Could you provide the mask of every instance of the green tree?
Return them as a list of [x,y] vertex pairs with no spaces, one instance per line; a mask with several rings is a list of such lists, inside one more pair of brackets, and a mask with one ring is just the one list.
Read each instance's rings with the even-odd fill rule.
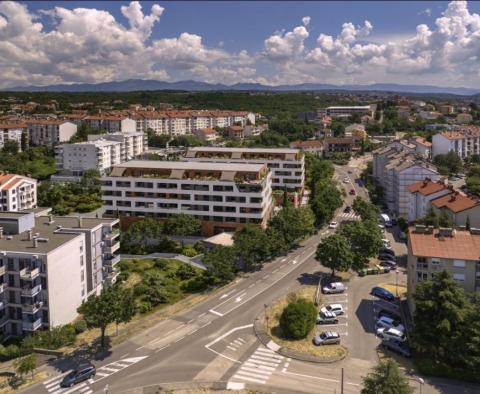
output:
[[295,208],[290,205],[283,208],[275,215],[271,219],[269,223],[269,227],[277,231],[279,235],[283,238],[285,244],[289,249],[296,242],[308,235],[311,235],[315,229],[314,225],[315,219],[311,209],[307,207]]
[[223,285],[232,281],[235,277],[235,251],[233,247],[221,246],[216,246],[205,254],[202,260],[207,268],[206,276],[209,282],[215,285]]
[[112,306],[115,310],[115,319],[117,334],[118,336],[118,324],[122,323],[126,323],[130,321],[135,315],[137,311],[136,309],[135,300],[133,292],[130,288],[123,288],[119,286],[113,286],[115,302]]
[[364,221],[370,220],[371,221],[376,221],[380,213],[380,212],[377,206],[373,204],[368,202],[360,197],[356,197],[353,202],[352,207],[355,213]]
[[196,234],[200,231],[201,225],[200,220],[193,216],[188,214],[181,213],[172,216],[167,219],[164,224],[163,229],[164,233],[169,235],[184,236],[190,236]]
[[271,255],[272,253],[270,240],[267,234],[258,225],[248,224],[241,229],[236,231],[233,238],[234,240],[234,247],[237,255],[245,264],[246,270],[254,270],[261,269],[263,262],[267,260]]
[[310,204],[316,220],[316,225],[319,227],[331,221],[334,215],[335,210],[342,205],[342,199],[340,191],[337,188],[330,180],[326,179],[317,182],[315,185],[314,193],[312,193]]
[[13,155],[17,154],[19,150],[19,143],[13,140],[6,140],[4,143],[3,148],[3,152],[8,153]]
[[428,210],[426,215],[424,219],[422,220],[426,225],[435,227],[436,228],[440,227],[439,226],[439,221],[435,211],[434,211],[433,207],[430,207]]
[[445,209],[442,209],[438,220],[438,223],[440,227],[452,227],[453,225],[453,221]]
[[135,222],[130,225],[127,230],[121,233],[121,243],[122,253],[140,254],[151,253],[160,251],[165,252],[177,252],[177,247],[176,243],[164,235],[164,227],[160,221],[150,218],[146,218]]
[[332,270],[332,277],[334,277],[336,271],[345,272],[349,270],[353,263],[354,256],[346,239],[342,236],[337,234],[333,234],[322,240],[317,247],[315,259],[322,265]]
[[461,171],[463,167],[462,159],[452,150],[446,154],[441,154],[437,155],[433,158],[433,162],[437,167],[440,173],[445,175],[449,175],[457,173]]
[[299,298],[289,303],[284,309],[280,317],[279,323],[284,337],[288,339],[304,339],[314,327],[316,322],[317,310],[313,303],[303,298]]
[[32,353],[28,355],[19,359],[15,360],[14,365],[15,370],[17,374],[21,377],[26,374],[31,373],[33,379],[35,369],[37,368],[37,355],[34,353]]
[[401,373],[397,363],[392,359],[381,360],[378,365],[374,367],[373,371],[363,378],[363,388],[360,394],[414,394],[414,389],[409,384],[408,379]]

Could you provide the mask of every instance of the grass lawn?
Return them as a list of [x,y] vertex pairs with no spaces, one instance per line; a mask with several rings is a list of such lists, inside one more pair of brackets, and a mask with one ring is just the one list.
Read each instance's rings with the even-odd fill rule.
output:
[[298,291],[281,298],[273,305],[267,309],[267,314],[268,320],[265,321],[265,327],[267,332],[278,345],[300,352],[328,359],[333,358],[339,358],[345,356],[347,352],[346,348],[340,345],[316,346],[312,343],[312,338],[317,334],[318,327],[314,327],[307,337],[301,340],[288,340],[283,337],[279,322],[280,317],[283,310],[287,305],[290,299],[295,297],[301,297],[314,302],[317,286],[310,285],[301,287]]

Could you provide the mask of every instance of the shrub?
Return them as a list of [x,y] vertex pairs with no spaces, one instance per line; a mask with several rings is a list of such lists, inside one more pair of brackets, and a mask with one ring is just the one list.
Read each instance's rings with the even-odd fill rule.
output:
[[138,309],[139,313],[143,314],[148,312],[152,310],[153,308],[152,304],[150,302],[146,301],[139,304]]
[[303,298],[299,298],[294,301],[289,303],[284,309],[280,317],[280,324],[284,337],[288,339],[302,339],[306,337],[313,328],[316,322],[317,311],[313,303]]
[[206,277],[202,275],[189,280],[187,282],[183,283],[182,288],[185,292],[193,293],[198,292],[200,292],[204,290],[208,287],[207,279]]
[[85,331],[86,331],[87,327],[85,320],[82,320],[84,319],[76,321],[74,324],[73,323],[76,334],[79,334]]
[[164,259],[155,259],[154,262],[155,268],[160,269],[158,270],[163,270],[167,269],[168,265],[168,261]]
[[148,293],[149,289],[149,287],[147,284],[143,283],[139,283],[135,285],[133,290],[135,298],[136,297],[140,297]]
[[182,254],[188,257],[193,257],[197,255],[198,255],[198,253],[196,249],[195,249],[193,245],[187,245],[182,248],[181,253]]
[[177,270],[175,274],[180,280],[187,280],[192,278],[196,276],[196,272],[194,268],[191,265],[187,264],[182,264]]

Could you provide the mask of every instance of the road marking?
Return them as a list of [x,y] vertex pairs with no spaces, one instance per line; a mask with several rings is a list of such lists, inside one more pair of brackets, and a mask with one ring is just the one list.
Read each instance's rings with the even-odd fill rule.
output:
[[174,344],[175,343],[176,343],[180,341],[186,337],[184,336],[180,337],[179,339],[175,340]]
[[219,298],[222,299],[227,297],[231,294],[237,290],[235,289],[233,290],[232,290],[220,296]]
[[252,378],[244,377],[236,375],[234,375],[234,378],[250,381],[262,384],[264,384],[267,382],[265,381]]
[[206,316],[206,312],[205,312],[201,314],[197,317],[199,318],[204,316],[205,314]]
[[274,270],[271,272],[274,273],[278,272],[279,269],[278,268]]
[[167,345],[162,347],[156,350],[155,353],[157,353],[166,348],[170,346],[170,344]]
[[191,319],[191,320],[186,323],[186,324],[190,324],[195,321],[195,319]]
[[129,355],[129,353],[124,354],[122,357],[121,355],[121,359]]
[[231,346],[228,345],[225,347],[233,351],[236,351],[237,349]]
[[268,278],[270,275],[271,274],[267,274],[262,278],[264,279]]
[[77,386],[70,389],[60,388],[57,390],[52,392],[50,391],[51,394],[67,394],[75,392],[84,387],[88,387],[86,383],[81,383],[81,384]]
[[188,334],[189,335],[191,335],[198,331],[198,328]]
[[281,262],[283,262],[287,260],[287,258],[283,258],[282,260],[281,258]]
[[[99,379],[93,379],[93,383],[96,383],[101,380],[118,372],[122,371],[130,366],[139,362],[143,360],[149,356],[140,356],[136,357],[126,358],[122,359],[120,363],[118,362],[113,362],[104,366],[97,368],[96,375],[101,376]],[[123,368],[117,369],[111,368],[112,365],[123,365]],[[60,394],[66,394],[65,392]]]
[[239,302],[242,301],[242,296],[241,298],[240,296],[236,298],[235,301],[235,302]]
[[251,288],[256,285],[253,283],[249,285],[248,288]]
[[44,380],[44,385],[48,385],[47,384],[52,382],[60,378],[62,378],[68,374],[69,372],[70,371],[63,373],[47,380],[45,382]]
[[[96,372],[96,376],[97,375],[104,377],[111,375],[107,373],[107,374],[100,372]],[[95,380],[91,379],[91,383],[95,382],[93,381]]]
[[240,363],[240,361],[236,360],[224,355],[223,354],[212,349],[211,348],[213,345],[222,340],[229,335],[234,332],[237,331],[244,329],[253,327],[253,323],[248,325],[242,326],[234,328],[227,332],[222,335],[211,342],[205,345],[205,348],[220,356],[236,363]]
[[218,316],[223,317],[224,315],[212,309],[210,309],[209,312]]
[[143,346],[141,346],[137,348],[136,351],[140,350],[141,349],[145,347]]
[[207,326],[207,325],[211,324],[211,321],[210,321],[206,323],[202,326],[200,327],[203,328]]
[[[284,373],[288,375],[293,375],[302,377],[309,378],[326,381],[338,383],[340,383],[340,381],[339,380],[324,378],[321,377],[308,375],[289,372],[282,370],[282,373]],[[349,382],[345,382],[345,384],[349,385],[358,386],[362,386],[359,384]]]
[[293,265],[297,264],[297,262],[298,261],[294,260],[292,262]]
[[227,385],[226,389],[229,390],[243,390],[245,388],[245,384],[243,383],[232,382],[228,382]]

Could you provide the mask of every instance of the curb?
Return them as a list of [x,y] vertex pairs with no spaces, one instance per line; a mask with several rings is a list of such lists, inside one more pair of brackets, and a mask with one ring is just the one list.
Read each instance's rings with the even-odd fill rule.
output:
[[145,386],[138,387],[121,391],[120,394],[157,394],[166,390],[186,390],[205,389],[214,391],[227,390],[227,382],[223,381],[215,381],[213,382],[180,382],[162,383]]
[[260,342],[269,349],[285,357],[301,361],[316,363],[321,364],[331,364],[345,359],[348,354],[348,352],[345,353],[345,355],[340,357],[327,359],[295,351],[281,346],[274,342],[264,329],[261,319],[257,316],[254,321],[254,330],[255,334]]

